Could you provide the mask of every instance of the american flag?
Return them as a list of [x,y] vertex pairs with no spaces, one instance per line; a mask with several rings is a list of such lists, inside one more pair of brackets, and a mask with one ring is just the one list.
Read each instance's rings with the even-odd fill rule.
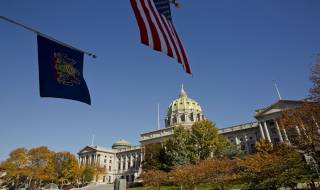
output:
[[175,58],[178,62],[182,64],[184,69],[187,73],[191,74],[191,70],[188,61],[184,48],[180,39],[172,22],[172,20],[170,8],[170,4],[169,0],[130,0],[140,30],[140,34],[141,42],[146,45],[155,50],[165,53],[169,56]]

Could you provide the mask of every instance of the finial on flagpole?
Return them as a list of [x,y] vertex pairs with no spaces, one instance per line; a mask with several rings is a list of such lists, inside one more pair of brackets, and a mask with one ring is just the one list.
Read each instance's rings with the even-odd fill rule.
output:
[[279,91],[277,84],[276,82],[275,84],[274,84],[279,98],[279,100],[282,100],[282,98]]

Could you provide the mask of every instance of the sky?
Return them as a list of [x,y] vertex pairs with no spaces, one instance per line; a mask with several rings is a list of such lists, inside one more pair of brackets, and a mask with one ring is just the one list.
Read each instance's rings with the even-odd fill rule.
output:
[[178,97],[182,82],[189,97],[199,102],[205,115],[216,123],[217,128],[222,128],[253,121],[255,110],[269,105],[277,101],[278,97],[274,85],[276,81],[283,99],[299,100],[308,96],[308,91],[312,84],[309,80],[310,70],[315,61],[316,54],[320,52],[320,0],[208,0],[194,1],[180,0],[181,8],[177,9],[172,7],[173,21],[186,50],[194,77],[185,73],[180,65],[174,60],[141,44],[138,27],[129,0],[106,1],[100,0],[58,0],[54,1],[32,0],[0,0],[0,14],[34,28],[59,40],[84,50],[97,53],[97,60],[85,55],[84,76],[90,92],[92,105],[70,100],[51,98],[40,98],[38,72],[36,34],[0,19],[0,161],[5,160],[13,149],[20,147],[32,148],[38,146],[46,146],[55,151],[68,151],[76,153],[85,146],[91,144],[94,134],[94,145],[110,147],[118,139],[126,139],[133,145],[138,145],[140,133],[157,129],[157,105],[160,104],[161,127],[164,127],[164,120],[169,104]]

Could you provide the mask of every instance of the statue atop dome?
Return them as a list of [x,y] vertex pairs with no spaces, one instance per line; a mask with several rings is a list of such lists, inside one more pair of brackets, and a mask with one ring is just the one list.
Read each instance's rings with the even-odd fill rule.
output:
[[180,93],[179,94],[179,98],[186,97],[187,97],[187,94],[184,89],[183,83],[182,82]]

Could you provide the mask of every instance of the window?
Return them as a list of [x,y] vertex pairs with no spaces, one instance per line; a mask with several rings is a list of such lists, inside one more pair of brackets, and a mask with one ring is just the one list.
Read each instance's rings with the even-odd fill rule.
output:
[[109,160],[110,165],[112,162],[112,160]]
[[104,163],[107,163],[107,159],[104,159]]
[[241,145],[241,150],[245,150],[245,145]]
[[182,122],[186,121],[185,120],[185,115],[183,113],[180,117]]
[[248,138],[251,140],[254,138],[251,136]]
[[189,116],[190,121],[194,121],[193,113],[192,112]]
[[112,166],[109,166],[109,170],[110,172],[112,168],[110,167]]
[[173,123],[177,123],[177,118],[175,117],[173,117]]
[[243,140],[243,138],[240,138],[241,143]]

